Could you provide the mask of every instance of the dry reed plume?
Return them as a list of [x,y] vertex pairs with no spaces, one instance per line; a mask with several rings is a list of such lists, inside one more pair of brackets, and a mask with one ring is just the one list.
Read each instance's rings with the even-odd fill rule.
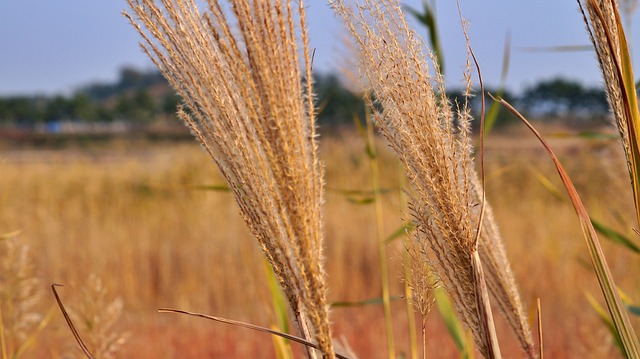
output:
[[128,0],[135,17],[127,15],[144,39],[142,47],[185,101],[178,113],[213,159],[230,186],[246,223],[259,242],[272,265],[305,337],[318,343],[325,358],[333,357],[322,257],[323,240],[321,210],[323,202],[322,171],[317,156],[310,56],[302,0],[292,7],[289,1],[243,0],[231,1],[230,8],[224,8],[220,1],[208,1],[208,12],[201,13],[193,0],[162,1],[162,6],[151,0]]
[[[640,130],[639,125],[640,118],[634,119],[634,115],[638,115],[637,105],[635,93],[630,93],[636,91],[631,66],[625,63],[625,57],[629,56],[624,32],[617,8],[617,3],[612,0],[594,0],[582,1],[578,1],[583,14],[585,23],[596,52],[597,58],[605,81],[607,98],[614,115],[615,124],[618,129],[627,161],[628,170],[633,183],[633,190],[637,191],[638,185],[637,180],[640,157],[638,151],[638,138]],[[636,210],[640,222],[640,203],[638,194],[636,192]],[[624,2],[625,6],[635,6],[635,2]],[[586,7],[586,14],[583,12]]]
[[[460,316],[473,333],[480,351],[486,356],[499,356],[499,352],[491,352],[497,343],[491,343],[490,313],[482,313],[487,304],[478,288],[482,286],[476,253],[477,248],[483,265],[487,270],[487,285],[517,336],[527,355],[533,356],[533,346],[529,328],[499,234],[489,207],[486,208],[479,244],[475,242],[482,192],[473,164],[470,131],[471,116],[466,106],[454,111],[446,96],[442,77],[432,58],[434,74],[430,76],[430,70],[422,50],[422,42],[406,23],[397,0],[366,0],[350,8],[340,0],[330,2],[355,38],[361,54],[360,66],[370,85],[381,110],[376,115],[376,122],[392,148],[400,157],[417,194],[411,205],[413,219],[419,232],[419,252],[427,253],[443,283],[449,292]],[[467,86],[466,95],[471,93],[470,74],[466,73]],[[429,295],[419,292],[415,295]]]

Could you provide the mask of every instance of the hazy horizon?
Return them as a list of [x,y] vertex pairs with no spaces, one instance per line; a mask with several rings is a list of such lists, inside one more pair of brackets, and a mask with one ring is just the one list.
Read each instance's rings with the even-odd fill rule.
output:
[[[0,2],[0,79],[0,96],[69,93],[88,84],[116,80],[120,69],[127,66],[145,70],[154,68],[138,46],[139,37],[120,12],[127,7],[124,0],[89,3],[61,0],[54,2],[38,0]],[[481,67],[486,85],[497,85],[500,81],[504,41],[507,32],[511,32],[511,63],[506,87],[515,92],[538,81],[559,76],[588,85],[600,84],[602,80],[594,55],[591,51],[573,52],[529,51],[525,49],[561,46],[589,45],[589,39],[575,1],[540,0],[535,2],[503,4],[494,0],[481,3],[462,0],[461,5],[464,17],[471,22],[470,32],[471,42]],[[343,30],[325,0],[306,3],[308,14],[311,46],[316,49],[314,67],[319,72],[331,72],[342,55]],[[455,1],[436,1],[439,26],[443,46],[448,85],[453,88],[461,84],[465,60],[465,45]],[[408,0],[402,2],[418,9],[422,8],[422,0]],[[639,37],[627,29],[635,48],[640,47]],[[417,26],[416,31],[422,36],[426,34],[426,28]],[[637,11],[633,18],[635,25],[639,17]]]

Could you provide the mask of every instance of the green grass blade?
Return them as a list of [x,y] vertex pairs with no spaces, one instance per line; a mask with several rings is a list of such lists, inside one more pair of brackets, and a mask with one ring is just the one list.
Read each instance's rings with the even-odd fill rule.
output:
[[[510,63],[511,45],[511,36],[509,31],[505,37],[505,42],[503,54],[502,71],[501,75],[500,86],[497,92],[497,97],[502,97],[504,93]],[[493,102],[488,111],[485,117],[484,132],[485,136],[489,134],[492,128],[494,127],[499,115],[501,107],[499,103]]]
[[457,318],[456,313],[446,292],[444,289],[439,287],[434,290],[434,294],[436,305],[448,331],[456,346],[462,355],[463,358],[469,358],[469,354],[471,351],[467,343],[466,336],[462,326]]
[[[384,298],[372,298],[359,301],[342,301],[334,302],[330,304],[331,308],[359,307],[371,305],[380,305],[384,304]],[[402,297],[398,296],[390,296],[390,301],[397,301],[403,299]]]
[[[265,258],[265,273],[268,286],[272,301],[272,305],[277,322],[272,325],[272,329],[284,332],[285,333],[289,333],[289,325],[288,306],[285,298],[279,285],[272,267]],[[277,336],[272,336],[277,359],[293,359],[293,354],[290,343],[287,339]]]
[[407,233],[411,232],[415,227],[414,223],[412,222],[407,222],[402,225],[385,239],[385,243],[389,244],[390,243],[399,238],[400,238],[404,237]]
[[640,247],[633,241],[628,237],[601,223],[591,218],[591,222],[596,231],[597,231],[601,234],[615,243],[623,246],[632,251],[636,253],[640,253]]
[[592,131],[582,131],[576,135],[576,137],[581,138],[593,140],[611,140],[618,139],[618,135]]
[[382,188],[377,191],[373,190],[357,190],[341,189],[337,188],[327,187],[327,191],[337,193],[349,197],[349,196],[358,197],[369,197],[373,196],[377,193],[386,194],[392,191],[396,191],[398,188]]
[[630,358],[640,358],[640,345],[634,331],[628,316],[626,307],[622,302],[617,292],[615,282],[612,276],[605,257],[600,245],[596,231],[591,223],[589,216],[572,182],[564,168],[548,144],[532,125],[518,111],[502,99],[498,100],[515,115],[529,128],[542,144],[551,158],[560,176],[570,198],[580,222],[584,238],[588,248],[592,263],[595,272],[615,327],[621,339],[625,353]]
[[407,5],[403,6],[403,9],[413,16],[418,21],[427,28],[432,51],[433,51],[436,57],[440,73],[445,74],[444,61],[444,57],[442,48],[434,9],[425,1],[423,1],[423,11],[421,12]]

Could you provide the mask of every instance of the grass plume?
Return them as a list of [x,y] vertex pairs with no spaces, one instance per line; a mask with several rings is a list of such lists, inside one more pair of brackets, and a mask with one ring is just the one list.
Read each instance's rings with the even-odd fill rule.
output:
[[[460,316],[472,332],[479,349],[486,356],[499,356],[499,352],[492,353],[492,349],[497,349],[484,323],[491,321],[490,315],[482,314],[481,293],[475,291],[482,284],[480,262],[487,268],[487,285],[511,325],[527,355],[533,356],[533,346],[530,332],[502,243],[488,207],[488,215],[482,227],[479,244],[475,244],[476,230],[482,191],[473,163],[470,130],[471,115],[465,105],[455,111],[446,97],[442,75],[438,71],[437,63],[431,55],[431,68],[425,59],[422,42],[408,26],[397,1],[391,0],[378,1],[364,0],[351,9],[342,1],[336,0],[331,2],[337,13],[342,17],[353,36],[362,54],[360,65],[369,82],[381,109],[376,115],[376,123],[404,164],[416,194],[411,204],[412,216],[419,234],[419,252],[428,253],[438,275],[449,292]],[[471,89],[470,74],[466,73],[467,86],[466,95],[470,96]]]
[[128,0],[134,15],[127,15],[143,37],[143,48],[184,100],[184,107],[178,111],[180,116],[213,159],[230,186],[246,223],[266,254],[297,318],[305,339],[316,341],[325,358],[334,357],[330,333],[322,256],[323,239],[321,210],[323,202],[322,170],[317,157],[311,66],[303,2],[268,1],[248,0],[232,1],[228,10],[218,1],[208,1],[208,11],[201,13],[194,1],[162,1],[162,6],[151,0]]

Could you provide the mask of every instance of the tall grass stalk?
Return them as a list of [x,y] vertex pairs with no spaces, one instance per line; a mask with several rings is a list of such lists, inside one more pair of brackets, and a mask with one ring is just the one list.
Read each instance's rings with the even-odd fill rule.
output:
[[390,300],[389,277],[387,246],[387,242],[384,233],[384,220],[379,167],[375,140],[374,127],[372,121],[371,109],[367,105],[365,112],[367,152],[371,171],[371,184],[373,189],[376,223],[376,238],[377,242],[381,276],[383,306],[384,310],[385,327],[387,339],[387,352],[390,359],[396,357],[395,344]]
[[[406,234],[403,239],[404,248],[402,258],[404,281],[404,289],[406,301],[406,305],[408,320],[408,325],[410,342],[411,354],[411,359],[418,359],[418,347],[416,329],[416,324],[414,312],[414,294],[411,285],[413,279],[411,271],[411,256],[408,250],[410,246],[410,237]],[[406,174],[403,168],[399,165],[398,169],[399,177],[399,195],[402,213],[406,213],[408,210],[408,200],[406,192]]]
[[143,38],[142,47],[185,102],[178,114],[211,156],[230,186],[246,224],[257,239],[270,262],[287,298],[305,339],[317,342],[324,358],[331,358],[335,356],[331,338],[322,255],[323,245],[322,222],[323,187],[322,172],[317,156],[311,65],[303,0],[293,6],[291,2],[272,0],[232,0],[229,10],[218,1],[208,0],[208,11],[201,14],[194,0],[127,0],[133,12],[127,16]]
[[[459,315],[471,331],[481,353],[488,357],[500,356],[488,308],[487,297],[481,294],[484,283],[482,264],[487,266],[486,283],[529,357],[534,357],[530,331],[496,226],[488,216],[481,230],[479,243],[475,243],[477,222],[480,214],[477,207],[482,199],[482,191],[473,165],[469,132],[471,117],[466,106],[454,110],[446,97],[442,75],[438,72],[437,61],[432,58],[429,66],[422,51],[423,43],[407,25],[397,0],[365,0],[352,9],[340,0],[333,0],[331,5],[343,19],[363,54],[360,65],[382,110],[376,114],[375,121],[407,169],[407,173],[417,194],[411,201],[412,216],[419,234],[419,253],[427,253],[439,277],[449,292]],[[470,76],[467,72],[467,96],[471,92]]]

